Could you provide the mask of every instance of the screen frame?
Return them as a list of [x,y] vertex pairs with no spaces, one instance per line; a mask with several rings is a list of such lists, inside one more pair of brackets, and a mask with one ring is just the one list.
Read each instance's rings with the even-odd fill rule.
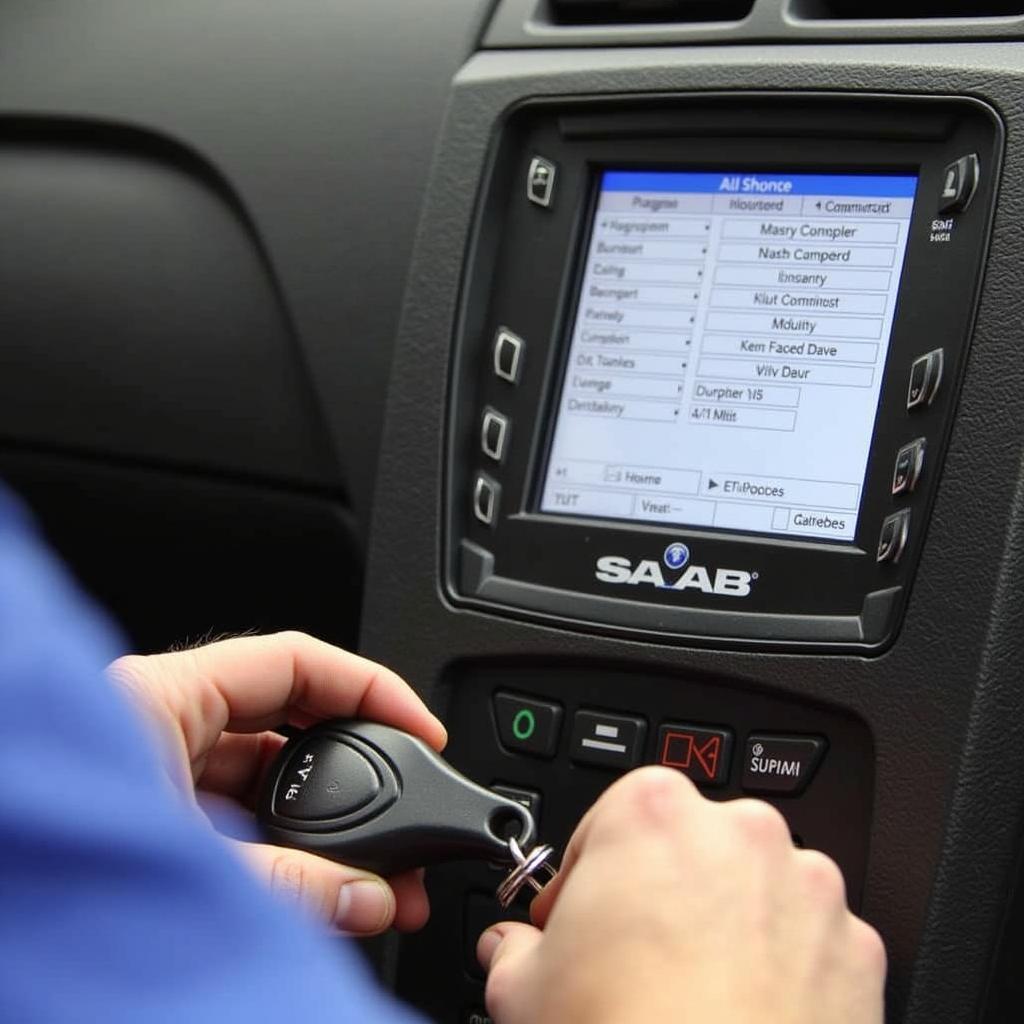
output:
[[[476,216],[466,238],[466,267],[453,308],[453,353],[449,363],[447,435],[444,445],[444,527],[440,546],[442,591],[453,606],[535,621],[559,628],[703,646],[874,654],[886,650],[897,634],[926,535],[980,294],[1003,148],[1004,128],[996,111],[971,97],[746,92],[570,97],[520,101],[504,112],[482,168]],[[596,168],[749,167],[752,171],[902,173],[920,166],[919,195],[938,191],[948,162],[973,150],[986,169],[969,212],[959,219],[955,246],[933,248],[912,297],[917,315],[925,298],[925,338],[941,334],[948,355],[943,386],[933,406],[912,415],[914,431],[927,433],[930,465],[912,499],[912,529],[900,561],[875,564],[879,522],[866,523],[862,509],[856,547],[835,540],[717,531],[535,512],[536,483],[547,455],[554,388],[560,384],[565,320],[574,313],[581,238],[586,236]],[[657,559],[671,540],[687,542],[703,565],[750,568],[758,584],[746,599],[647,586],[611,586],[595,572],[595,556],[613,552],[638,564]],[[905,376],[923,343],[907,332],[893,370],[902,313],[897,313],[879,405],[888,410],[885,430],[876,430],[868,465],[887,465],[869,477],[873,517],[892,512],[890,444],[907,425]],[[480,410],[489,405],[510,416],[512,444],[500,467],[480,456]],[[493,343],[499,325],[526,339],[524,369],[514,385],[494,378]],[[536,153],[555,161],[560,197],[546,210],[526,201],[524,181]],[[484,475],[500,489],[499,512],[489,524],[476,521],[472,509],[473,486]],[[905,274],[914,266],[914,248],[927,249],[928,216],[914,210]]]

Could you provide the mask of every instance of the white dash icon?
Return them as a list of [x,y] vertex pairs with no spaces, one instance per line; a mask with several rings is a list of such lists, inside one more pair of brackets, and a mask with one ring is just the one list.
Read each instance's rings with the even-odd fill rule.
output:
[[619,727],[603,724],[597,724],[594,728],[595,735],[603,739],[583,738],[580,745],[586,748],[624,754],[627,750],[626,744],[609,742],[619,737]]

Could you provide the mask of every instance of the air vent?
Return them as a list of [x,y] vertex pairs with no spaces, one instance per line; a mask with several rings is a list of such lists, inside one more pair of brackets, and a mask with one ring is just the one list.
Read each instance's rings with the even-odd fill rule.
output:
[[559,25],[610,25],[699,23],[740,21],[750,13],[755,0],[550,0],[552,23]]
[[809,20],[851,20],[864,21],[974,19],[993,17],[1012,17],[1024,14],[1024,0],[924,0],[793,0],[792,15]]
[[496,0],[493,18],[484,40],[485,48],[666,45],[676,44],[856,41],[978,40],[1024,39],[1024,0]]

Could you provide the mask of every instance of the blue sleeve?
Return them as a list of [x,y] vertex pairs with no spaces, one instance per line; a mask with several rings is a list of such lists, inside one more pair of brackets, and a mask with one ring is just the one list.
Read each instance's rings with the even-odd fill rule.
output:
[[104,666],[119,653],[114,633],[34,537],[12,500],[0,496],[0,1020],[25,1024],[97,1020],[109,1024],[224,1024],[265,1021],[409,1023],[413,1018],[373,986],[356,952],[331,940],[273,898],[239,866],[218,837],[170,792],[159,758],[132,711],[103,677]]

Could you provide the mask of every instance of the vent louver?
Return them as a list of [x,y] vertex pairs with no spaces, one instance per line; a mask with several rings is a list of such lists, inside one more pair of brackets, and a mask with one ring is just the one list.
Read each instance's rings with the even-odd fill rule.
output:
[[811,20],[881,21],[904,20],[935,20],[1021,16],[1024,12],[1024,0],[846,0],[845,0],[795,0],[791,10],[796,17]]
[[740,21],[750,13],[755,0],[551,0],[550,5],[552,22],[561,25],[602,25],[703,23]]
[[672,44],[857,41],[1024,39],[1024,0],[498,0],[484,42],[485,48],[661,45]]

